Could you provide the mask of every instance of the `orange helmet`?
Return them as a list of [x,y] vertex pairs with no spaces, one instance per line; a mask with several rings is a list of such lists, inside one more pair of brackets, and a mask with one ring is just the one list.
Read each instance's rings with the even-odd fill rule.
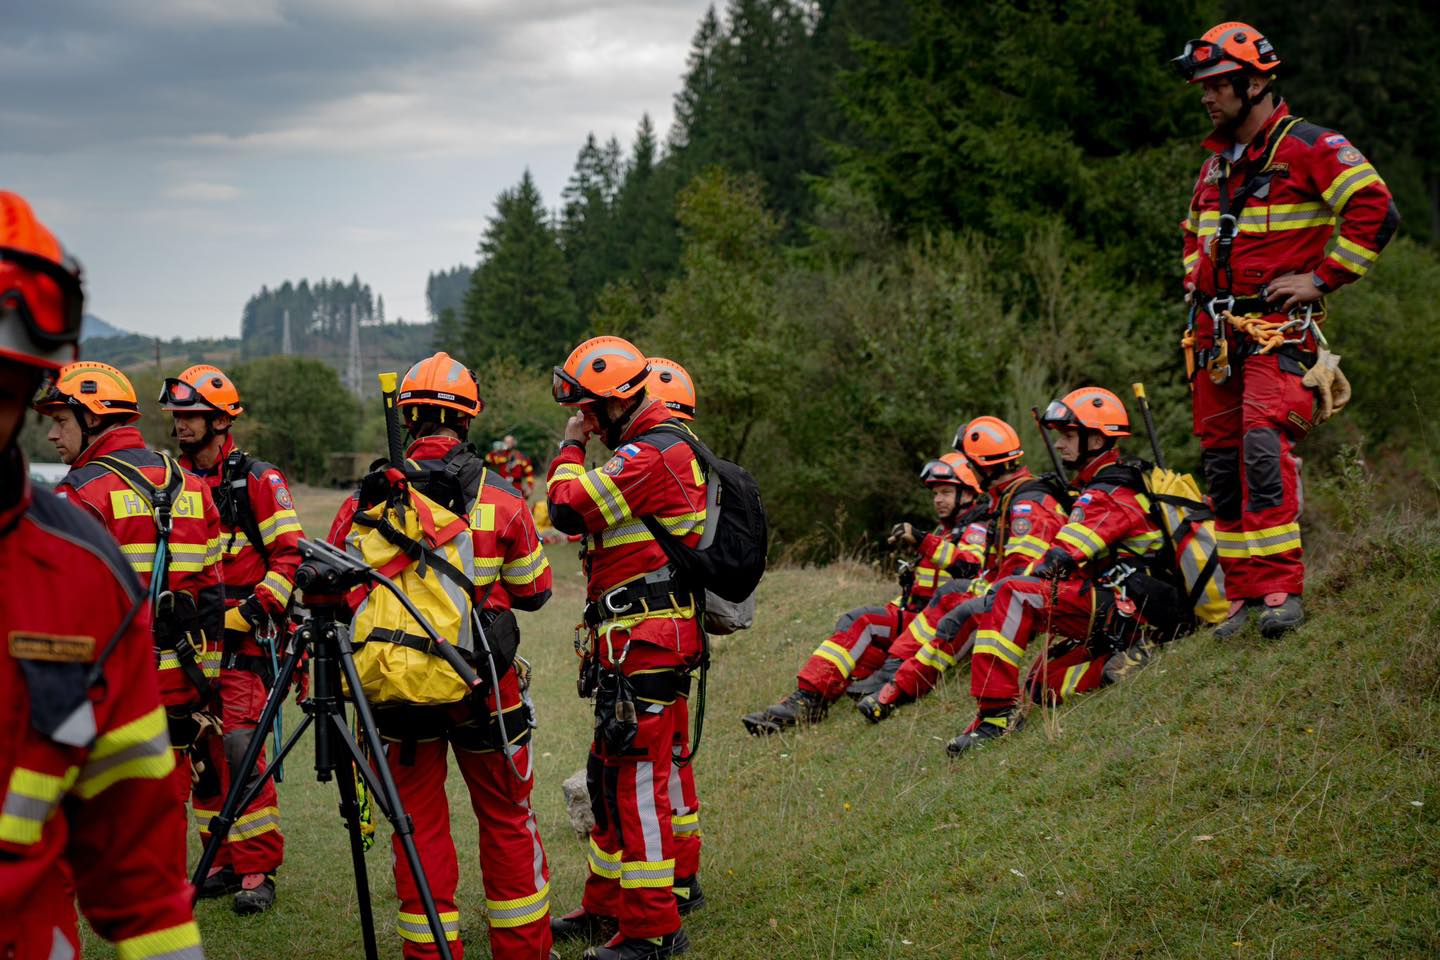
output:
[[94,361],[80,361],[63,366],[42,388],[41,394],[34,404],[34,408],[43,414],[52,414],[67,407],[77,410],[84,409],[103,417],[117,417],[127,424],[139,419],[138,399],[132,384],[121,371],[110,365]]
[[1267,74],[1276,69],[1281,62],[1270,41],[1251,25],[1236,21],[1220,23],[1205,33],[1201,39],[1188,41],[1182,54],[1171,61],[1172,65],[1187,82],[1193,83],[1212,77],[1239,72]]
[[980,485],[965,457],[960,452],[951,452],[943,455],[938,459],[927,462],[920,473],[920,479],[929,487],[940,485],[964,486],[977,493],[981,492]]
[[558,403],[569,406],[611,398],[628,399],[644,389],[650,369],[644,354],[628,340],[612,336],[598,336],[585,341],[573,350],[563,365],[553,368],[552,393]]
[[1003,420],[992,416],[980,416],[964,425],[957,433],[953,446],[969,460],[981,466],[987,466],[1020,460],[1024,455],[1018,434],[1012,426]]
[[1130,435],[1130,422],[1124,403],[1112,392],[1098,387],[1085,387],[1070,392],[1063,399],[1051,402],[1041,417],[1041,424],[1048,429],[1071,427],[1092,430],[1105,436],[1118,437]]
[[75,359],[83,315],[83,292],[79,264],[67,256],[53,234],[36,219],[28,203],[17,194],[0,190],[0,357],[55,370]]
[[674,361],[659,357],[652,357],[647,359],[650,369],[650,374],[646,382],[647,393],[663,402],[678,419],[694,420],[696,405],[696,394],[692,378],[682,366]]
[[401,383],[397,404],[400,408],[428,406],[452,410],[469,417],[477,416],[484,407],[479,395],[477,378],[470,369],[444,352],[439,352],[411,366]]
[[178,378],[166,378],[159,399],[162,409],[171,412],[225,413],[235,419],[244,412],[237,387],[223,372],[213,365],[201,364],[192,366],[181,373]]

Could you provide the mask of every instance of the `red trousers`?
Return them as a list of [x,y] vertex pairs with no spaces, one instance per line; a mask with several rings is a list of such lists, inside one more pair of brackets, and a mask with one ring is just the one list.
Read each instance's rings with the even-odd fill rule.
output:
[[[669,703],[636,701],[637,733],[627,749],[613,753],[598,734],[592,742],[586,771],[596,823],[589,840],[589,871],[581,904],[587,912],[618,918],[620,935],[629,938],[659,937],[679,929],[681,924],[673,891],[679,855],[674,829],[675,810],[691,808],[690,799],[684,798],[684,778],[693,778],[693,771],[676,771],[674,761],[676,745],[688,750],[688,715],[679,696]],[[700,638],[694,619],[657,618],[640,622],[629,631],[616,629],[596,643],[601,665],[632,677],[638,674],[656,675],[687,670],[700,656]],[[679,804],[672,797],[672,788],[678,784],[682,794]],[[691,849],[698,868],[698,844]]]
[[[1233,364],[1231,377],[1223,384],[1214,384],[1204,370],[1198,371],[1192,383],[1193,429],[1202,446],[1202,467],[1216,515],[1216,530],[1227,595],[1230,600],[1256,599],[1271,593],[1303,594],[1304,568],[1299,517],[1304,503],[1299,461],[1293,447],[1312,427],[1315,399],[1313,392],[1303,385],[1300,364],[1287,356],[1271,354],[1250,356]],[[1232,342],[1232,358],[1238,347]]]
[[938,682],[943,673],[969,654],[974,632],[973,615],[986,608],[986,600],[971,593],[971,579],[949,581],[936,594],[926,608],[915,617],[902,635],[891,647],[891,655],[904,659],[893,681],[901,692],[912,698],[918,698],[931,690]]
[[1057,705],[1067,697],[1092,691],[1105,684],[1105,667],[1114,653],[1093,651],[1088,643],[1071,640],[1061,640],[1052,644],[1045,657],[1034,662],[1027,676],[1027,690],[1032,700],[1038,703],[1049,702]]
[[672,761],[668,788],[671,807],[671,822],[675,851],[675,877],[688,879],[694,877],[699,871],[702,839],[699,817],[699,804],[692,761],[679,762],[688,755],[690,747],[690,727],[687,696],[680,696],[674,704],[674,731],[672,741]]
[[819,694],[828,702],[838,700],[852,681],[863,679],[882,666],[889,655],[892,642],[909,624],[914,615],[891,602],[883,606],[858,607],[847,612],[840,617],[831,636],[818,646],[797,675],[799,689]]
[[1001,580],[985,598],[987,608],[974,615],[974,643],[971,662],[971,689],[982,710],[1004,708],[1019,700],[1019,669],[1031,638],[1037,633],[1047,632],[1056,637],[1086,642],[1093,633],[1095,593],[1089,581],[1073,577],[1054,582],[1032,577],[1015,576]]
[[[479,822],[479,853],[492,958],[496,960],[547,960],[552,940],[549,925],[549,871],[530,798],[534,778],[519,779],[500,749],[471,749],[479,744],[465,726],[454,726],[445,737],[407,742],[393,740],[394,733],[382,718],[381,729],[386,739],[386,759],[405,809],[414,824],[414,840],[455,960],[464,960],[456,895],[459,878],[457,856],[451,832],[449,804],[446,796],[447,756],[453,749],[455,763],[468,790],[473,812]],[[430,960],[439,956],[407,858],[397,838],[392,838],[393,866],[399,905],[397,926],[406,960]],[[528,732],[513,670],[501,677],[501,695],[514,764],[522,775],[530,771]]]
[[[253,736],[267,736],[269,731],[258,731],[256,727],[266,699],[266,690],[261,679],[253,672],[237,669],[221,670],[219,685],[222,707],[222,737],[211,736],[205,740],[209,763],[219,777],[204,778],[195,785],[193,796],[193,812],[202,844],[209,842],[209,820],[219,813],[232,782],[233,772],[240,764]],[[281,832],[278,799],[273,780],[268,780],[249,806],[242,810],[215,859],[214,867],[230,867],[239,874],[273,873],[282,864],[284,839]],[[265,754],[262,749],[250,783],[266,770]],[[219,784],[219,793],[209,793],[207,785]]]

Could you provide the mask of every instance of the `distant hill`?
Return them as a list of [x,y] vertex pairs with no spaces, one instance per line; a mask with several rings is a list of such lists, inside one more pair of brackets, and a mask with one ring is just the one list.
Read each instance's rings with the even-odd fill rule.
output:
[[81,336],[81,342],[91,340],[131,335],[128,332],[109,324],[100,318],[92,314],[85,314],[83,318]]

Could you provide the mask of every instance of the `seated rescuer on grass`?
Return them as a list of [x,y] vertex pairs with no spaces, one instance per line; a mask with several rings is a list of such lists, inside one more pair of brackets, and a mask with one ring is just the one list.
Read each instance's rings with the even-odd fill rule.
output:
[[67,960],[81,954],[75,908],[126,960],[204,960],[185,877],[185,805],[172,780],[174,768],[155,668],[149,609],[141,586],[115,542],[93,517],[46,491],[32,489],[18,441],[28,405],[44,375],[75,359],[83,311],[80,271],[19,195],[0,190],[0,618],[8,639],[0,648],[0,698],[10,720],[0,727],[0,953],[19,960]]
[[895,709],[930,691],[944,671],[970,653],[975,641],[975,616],[989,609],[993,599],[989,591],[1007,578],[1024,572],[1040,557],[1052,534],[1063,525],[1065,516],[1062,500],[1068,497],[1063,485],[1052,473],[1037,477],[1022,465],[1023,454],[1018,434],[1007,422],[986,415],[961,426],[954,443],[986,490],[982,508],[986,523],[980,571],[972,580],[947,584],[911,626],[911,637],[902,638],[913,651],[895,671],[892,678],[877,694],[864,698],[859,705],[861,713],[874,723],[889,717]]
[[[580,344],[553,373],[555,401],[577,409],[567,422],[561,447],[548,472],[547,493],[552,521],[561,531],[586,534],[581,557],[588,584],[583,634],[576,637],[582,660],[579,693],[595,699],[596,726],[587,766],[587,780],[596,820],[589,842],[589,871],[581,908],[552,922],[557,938],[602,939],[611,928],[618,931],[603,944],[590,947],[584,956],[601,960],[643,960],[673,956],[689,949],[672,887],[690,885],[675,876],[677,849],[671,818],[674,752],[681,712],[676,706],[703,651],[696,597],[676,581],[668,557],[642,518],[650,518],[690,547],[698,543],[706,522],[706,482],[702,467],[665,404],[648,396],[646,355],[621,337],[597,337]],[[599,469],[584,468],[586,444],[598,435],[614,455]]]
[[[283,646],[283,622],[300,559],[298,543],[304,534],[285,477],[276,466],[254,458],[237,447],[229,427],[244,412],[236,385],[219,368],[201,363],[164,382],[160,398],[161,408],[171,413],[183,467],[198,476],[211,489],[220,515],[221,567],[226,607],[223,652],[219,681],[223,736],[207,740],[209,763],[193,789],[193,806],[202,845],[209,840],[209,821],[220,812],[234,771],[245,756],[274,678],[271,651],[261,648],[257,634]],[[248,808],[241,811],[199,892],[202,899],[234,894],[233,908],[241,914],[262,912],[275,903],[275,874],[284,858],[278,797],[273,781],[267,781]],[[266,771],[263,748],[251,777],[258,777]]]
[[974,722],[946,746],[951,757],[972,751],[1020,727],[1018,670],[1032,636],[1050,633],[1050,646],[1031,669],[1026,686],[1033,701],[1058,703],[1063,697],[1092,690],[1123,677],[1149,660],[1152,639],[1169,640],[1181,625],[1183,598],[1160,563],[1167,562],[1164,533],[1154,522],[1140,469],[1121,458],[1116,439],[1130,435],[1128,413],[1120,400],[1108,390],[1086,386],[1047,406],[1041,426],[1056,433],[1055,445],[1080,492],[1066,523],[1047,542],[1043,558],[1026,573],[1001,580],[987,597],[989,605],[974,616],[975,643],[971,666],[971,686],[980,708]]
[[[463,960],[457,902],[458,867],[445,788],[448,754],[452,751],[480,826],[480,855],[491,955],[498,960],[534,960],[550,953],[548,865],[530,799],[534,781],[530,756],[532,723],[514,662],[499,675],[498,695],[487,682],[483,696],[445,705],[376,704],[374,712],[401,802],[414,824],[414,838],[454,958]],[[519,645],[519,628],[513,610],[538,611],[551,596],[551,571],[522,496],[510,483],[489,470],[464,438],[483,405],[474,373],[442,351],[413,365],[401,382],[397,403],[409,435],[407,479],[420,493],[467,520],[474,561],[473,600],[491,648],[513,650]],[[429,960],[439,955],[426,919],[415,879],[396,839],[394,868],[399,907],[397,926],[406,960]],[[365,532],[356,512],[374,507],[389,495],[394,478],[384,469],[367,476],[358,492],[342,504],[329,535],[330,543],[354,550]],[[488,668],[481,662],[476,671],[488,680]]]
[[939,590],[947,589],[954,578],[966,578],[977,572],[980,556],[975,544],[967,541],[968,509],[979,487],[969,469],[953,455],[926,463],[919,478],[931,491],[938,524],[928,533],[921,533],[909,523],[895,524],[889,542],[918,552],[916,560],[901,575],[902,594],[884,605],[855,607],[840,617],[831,636],[820,644],[798,672],[796,690],[779,702],[742,718],[742,722],[751,735],[765,735],[825,718],[829,706],[850,688],[859,695],[870,691],[863,683],[877,673],[893,671],[912,648],[895,646],[917,614]]
[[175,753],[173,786],[182,804],[192,791],[191,755],[204,764],[206,748],[200,742],[219,730],[218,681],[224,616],[220,557],[219,516],[207,486],[168,456],[147,447],[138,428],[139,406],[132,384],[118,368],[92,361],[79,361],[63,367],[44,384],[33,406],[53,421],[48,435],[71,470],[56,488],[56,493],[100,520],[116,541],[153,601],[152,625],[162,701],[166,708],[170,741]]

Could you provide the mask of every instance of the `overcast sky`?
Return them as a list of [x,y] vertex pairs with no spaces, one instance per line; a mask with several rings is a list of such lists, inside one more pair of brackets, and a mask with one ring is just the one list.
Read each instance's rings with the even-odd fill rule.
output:
[[242,305],[262,284],[356,274],[385,298],[388,319],[425,320],[424,286],[428,271],[474,260],[477,241],[498,191],[514,184],[528,165],[553,209],[587,131],[618,136],[627,147],[645,111],[666,132],[692,34],[709,0],[3,0],[0,34],[0,187],[21,192],[86,268],[90,310],[118,327],[165,336],[238,335]]

